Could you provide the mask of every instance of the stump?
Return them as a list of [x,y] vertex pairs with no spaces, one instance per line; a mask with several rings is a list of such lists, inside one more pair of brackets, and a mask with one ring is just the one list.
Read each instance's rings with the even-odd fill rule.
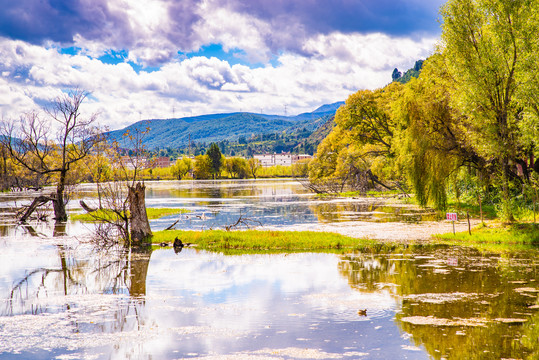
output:
[[131,224],[130,233],[131,240],[133,244],[144,242],[152,235],[147,215],[145,204],[145,185],[139,182],[132,186],[128,186],[128,198],[130,214],[130,220]]

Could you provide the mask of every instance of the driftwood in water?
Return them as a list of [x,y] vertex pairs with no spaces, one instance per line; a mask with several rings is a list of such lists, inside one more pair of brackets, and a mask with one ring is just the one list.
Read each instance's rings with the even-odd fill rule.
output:
[[90,208],[83,200],[80,200],[79,203],[84,210],[88,213],[94,212],[98,209],[94,208]]
[[178,223],[180,219],[177,219],[174,223],[167,227],[165,230],[172,230],[177,223]]
[[262,225],[260,221],[248,218],[242,217],[244,216],[240,214],[240,216],[234,224],[229,225],[225,226],[225,231],[230,231],[241,225],[243,225],[248,228],[251,226],[260,226]]
[[22,215],[19,219],[20,223],[21,222],[25,223],[32,214],[38,207],[43,205],[52,200],[53,199],[49,196],[41,195],[34,199],[32,203],[28,206]]
[[131,224],[130,233],[131,241],[134,243],[139,243],[148,239],[152,234],[147,215],[145,204],[145,187],[146,186],[139,182],[132,186],[128,186],[128,198]]

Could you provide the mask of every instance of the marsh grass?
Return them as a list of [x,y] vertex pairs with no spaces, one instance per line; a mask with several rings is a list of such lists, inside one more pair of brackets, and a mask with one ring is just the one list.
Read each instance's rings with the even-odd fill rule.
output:
[[155,232],[152,239],[153,243],[172,243],[177,236],[184,243],[196,244],[199,249],[232,253],[290,252],[356,250],[366,246],[376,245],[375,241],[362,239],[358,239],[332,233],[300,231],[266,231],[252,230],[232,231],[228,232],[223,230],[191,231],[177,230]]
[[[78,214],[71,215],[70,219],[85,222],[94,222],[104,220],[113,221],[118,220],[116,215],[113,211],[106,209],[102,209],[96,211],[92,213]],[[146,208],[147,214],[149,220],[156,219],[166,216],[185,213],[190,212],[185,209],[171,208]]]

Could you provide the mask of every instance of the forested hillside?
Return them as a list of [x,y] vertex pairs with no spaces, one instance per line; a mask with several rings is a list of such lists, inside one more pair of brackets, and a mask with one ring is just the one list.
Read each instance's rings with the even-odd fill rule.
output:
[[122,136],[127,132],[141,132],[149,129],[143,140],[146,148],[155,151],[163,150],[168,155],[175,153],[188,153],[191,146],[190,152],[194,154],[204,152],[207,146],[213,142],[220,143],[223,151],[227,154],[237,155],[263,151],[306,151],[312,154],[316,149],[317,143],[309,142],[306,149],[304,142],[309,136],[327,121],[344,102],[339,102],[332,104],[324,105],[309,113],[305,113],[294,116],[286,116],[246,113],[211,114],[193,117],[174,119],[157,119],[140,121],[124,129],[107,133],[108,141],[118,141],[121,145],[127,140]]

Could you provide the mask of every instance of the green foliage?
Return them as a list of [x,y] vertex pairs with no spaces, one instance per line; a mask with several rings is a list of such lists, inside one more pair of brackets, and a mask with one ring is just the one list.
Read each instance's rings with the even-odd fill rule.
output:
[[[86,222],[93,222],[105,220],[108,221],[115,221],[119,220],[116,213],[109,209],[101,209],[91,213],[79,214],[72,215],[71,218],[72,220]],[[165,208],[146,208],[147,214],[149,220],[156,219],[170,215],[187,213],[189,211],[185,209]],[[127,215],[129,217],[129,211]]]
[[391,114],[389,105],[401,90],[400,84],[391,84],[385,88],[373,91],[367,90],[360,91],[350,96],[343,107],[338,109],[335,119],[336,125],[319,146],[315,157],[309,167],[309,177],[314,186],[333,192],[342,192],[346,189],[353,190],[365,190],[371,186],[375,179],[378,183],[389,180],[395,180],[392,160],[394,156],[393,148],[394,134],[396,124]]
[[[392,76],[393,81],[398,82],[402,84],[405,84],[409,82],[414,78],[418,78],[420,74],[424,60],[419,60],[415,63],[414,67],[408,70],[403,74],[402,74],[397,70],[399,69],[394,69]],[[399,76],[397,76],[396,72],[397,72]]]
[[199,155],[195,157],[195,161],[193,170],[193,174],[195,179],[210,179],[212,176],[212,163],[210,157],[207,155]]
[[206,152],[206,157],[207,155],[209,159],[211,164],[210,169],[210,171],[214,179],[219,176],[219,175],[221,171],[221,167],[223,163],[221,150],[220,150],[218,145],[216,143],[212,143],[209,148]]
[[239,178],[241,179],[249,177],[249,165],[246,159],[235,157],[231,158],[226,158],[224,162],[224,166],[227,172],[234,178]]
[[251,158],[247,161],[247,165],[249,173],[252,177],[256,179],[258,171],[260,170],[262,166],[261,165],[259,160],[254,158]]
[[303,159],[291,165],[291,171],[294,177],[299,178],[304,178],[308,177],[309,173],[309,165],[311,160],[309,159]]
[[193,162],[190,158],[184,157],[180,158],[178,158],[176,162],[172,167],[171,172],[172,170],[172,175],[179,180],[183,178],[193,170]]
[[467,231],[454,234],[450,233],[435,236],[436,239],[453,242],[457,241],[461,244],[479,244],[528,245],[535,245],[539,244],[539,226],[536,224],[516,224],[512,225],[497,227],[484,227],[472,230],[472,235],[469,235]]
[[371,173],[371,180],[394,184],[400,188],[408,186],[414,190],[417,202],[423,206],[432,205],[443,210],[451,199],[473,203],[480,208],[497,209],[498,215],[510,221],[516,218],[529,219],[537,212],[537,192],[539,184],[533,181],[539,172],[538,152],[539,132],[539,83],[535,70],[539,64],[539,3],[525,0],[506,1],[498,0],[450,0],[442,9],[443,22],[442,42],[436,53],[424,62],[419,60],[408,72],[409,76],[400,76],[397,68],[393,73],[394,82],[384,88],[373,91],[360,91],[352,95],[336,114],[336,126],[320,145],[310,167],[310,182],[340,182],[340,192],[353,179]]
[[392,73],[392,77],[393,81],[396,81],[401,78],[402,74],[398,69],[399,68],[395,68]]
[[266,178],[289,177],[293,177],[292,168],[293,167],[289,166],[275,165],[276,166],[266,167],[259,166],[256,172],[256,176],[260,178]]
[[523,95],[524,102],[519,103],[517,94],[527,94],[522,83],[518,79],[529,78],[537,78],[529,66],[531,58],[537,58],[537,18],[538,4],[532,1],[518,0],[508,2],[499,0],[451,0],[443,7],[441,12],[444,18],[442,37],[442,54],[445,60],[445,65],[451,73],[454,80],[451,99],[453,105],[466,115],[469,140],[477,153],[488,163],[493,163],[502,193],[503,214],[508,221],[514,219],[511,207],[511,164],[526,157],[526,148],[530,145],[521,131],[523,118],[522,108],[533,108],[525,95]]

